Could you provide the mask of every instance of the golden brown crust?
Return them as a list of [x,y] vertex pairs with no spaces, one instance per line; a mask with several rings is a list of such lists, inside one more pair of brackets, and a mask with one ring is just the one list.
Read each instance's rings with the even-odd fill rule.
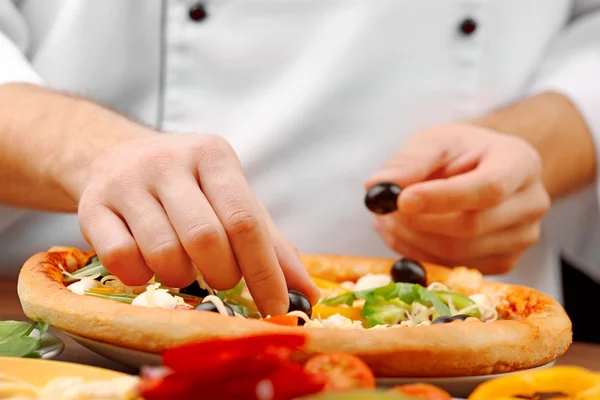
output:
[[[74,270],[72,259],[78,259],[82,267],[92,254],[64,248],[57,252],[39,253],[28,260],[23,267],[19,278],[18,291],[25,314],[33,319],[40,319],[60,329],[95,340],[149,352],[159,352],[163,349],[185,343],[215,338],[234,337],[265,332],[300,330],[310,336],[306,354],[330,351],[342,351],[359,355],[370,365],[378,376],[399,377],[433,377],[479,375],[506,372],[534,367],[550,362],[565,352],[572,341],[571,323],[563,309],[555,300],[535,290],[519,286],[484,282],[483,291],[501,291],[511,303],[502,310],[509,319],[485,323],[460,323],[407,328],[364,330],[283,327],[255,320],[243,320],[206,312],[145,308],[72,293],[62,283],[63,276],[58,266],[70,260],[69,270]],[[304,255],[303,259],[312,274],[336,280],[354,280],[366,273],[386,273],[393,261],[388,259],[321,255]],[[428,275],[435,280],[444,282],[451,270],[426,264]]]

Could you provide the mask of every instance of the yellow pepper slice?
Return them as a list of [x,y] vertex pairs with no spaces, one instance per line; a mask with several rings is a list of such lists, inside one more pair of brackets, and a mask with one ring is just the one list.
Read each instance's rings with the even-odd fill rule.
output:
[[335,290],[338,291],[343,292],[347,292],[349,291],[337,283],[317,277],[311,276],[311,280],[321,289]]
[[350,307],[327,306],[321,305],[316,305],[312,307],[312,316],[317,318],[324,319],[336,314],[339,314],[352,320],[360,321],[362,308]]
[[87,290],[92,293],[107,294],[115,294],[120,293],[114,288],[104,287],[101,287],[97,288],[91,288]]
[[575,366],[558,366],[530,372],[525,372],[490,380],[482,384],[469,396],[468,400],[516,400],[524,398],[519,396],[532,396],[536,393],[563,393],[567,397],[557,397],[557,399],[585,400],[600,399],[600,374]]

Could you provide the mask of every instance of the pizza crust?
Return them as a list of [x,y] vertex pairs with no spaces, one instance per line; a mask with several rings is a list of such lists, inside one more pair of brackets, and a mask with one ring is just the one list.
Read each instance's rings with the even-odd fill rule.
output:
[[[366,330],[353,330],[318,328],[286,327],[254,320],[228,317],[210,312],[145,308],[89,296],[81,296],[71,292],[62,283],[63,275],[58,264],[66,265],[71,260],[68,270],[74,271],[72,259],[78,259],[82,267],[93,253],[81,253],[74,249],[59,248],[32,256],[24,265],[19,276],[18,291],[24,312],[32,320],[40,319],[62,330],[98,341],[148,352],[157,353],[166,348],[196,341],[271,332],[300,331],[308,335],[306,355],[322,352],[340,351],[358,355],[369,364],[378,377],[441,377],[481,375],[507,372],[536,367],[552,361],[564,353],[572,342],[572,329],[570,320],[558,302],[543,293],[522,286],[483,282],[483,291],[502,291],[511,302],[504,312],[511,319],[484,323],[459,323],[403,328]],[[354,280],[367,273],[387,273],[394,259],[315,255],[302,255],[310,273],[320,277],[338,280]],[[428,275],[435,280],[445,282],[451,271],[447,268],[425,265]]]

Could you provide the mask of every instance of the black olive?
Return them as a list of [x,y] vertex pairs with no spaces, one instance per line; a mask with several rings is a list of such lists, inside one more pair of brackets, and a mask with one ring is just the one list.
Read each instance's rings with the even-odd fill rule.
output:
[[452,316],[453,319],[456,320],[464,321],[468,318],[473,316],[463,314],[460,314]]
[[[306,313],[309,318],[312,314],[312,306],[310,302],[306,296],[299,292],[294,290],[289,290],[289,307],[288,312],[293,311],[300,311]],[[303,325],[305,322],[303,319],[299,318],[299,325]]]
[[210,293],[205,289],[200,288],[199,284],[196,280],[193,283],[184,288],[180,289],[180,293],[195,296],[202,298],[203,298],[209,295]]
[[[199,304],[195,309],[195,310],[202,311],[219,312],[217,308],[212,302],[208,301],[207,302]],[[229,316],[234,316],[234,312],[232,308],[227,304],[223,303],[226,309]]]
[[450,323],[456,320],[453,317],[449,316],[440,316],[433,321],[432,324],[441,324]]
[[365,206],[371,211],[377,214],[387,214],[397,210],[397,199],[401,192],[401,188],[396,184],[388,182],[384,182],[375,185],[368,190],[365,197]]
[[435,319],[432,323],[433,324],[449,323],[455,321],[460,320],[458,321],[463,321],[472,316],[463,314],[457,314],[459,315],[449,316],[441,316]]
[[425,287],[427,283],[426,273],[423,267],[419,262],[405,258],[401,258],[392,265],[391,272],[391,277],[394,282],[398,282],[418,284]]

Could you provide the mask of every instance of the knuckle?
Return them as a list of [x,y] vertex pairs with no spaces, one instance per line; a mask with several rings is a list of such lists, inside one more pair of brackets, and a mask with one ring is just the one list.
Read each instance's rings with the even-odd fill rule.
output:
[[133,240],[122,240],[122,241],[114,243],[104,248],[98,248],[96,249],[103,263],[107,266],[121,265],[119,264],[125,263],[133,257],[134,257],[137,251],[137,246]]
[[198,159],[204,160],[209,163],[216,163],[228,158],[232,151],[232,146],[221,136],[209,134],[211,135],[204,135],[196,142],[195,153]]
[[443,259],[445,263],[453,264],[459,260],[464,254],[464,247],[461,241],[452,239],[446,240],[440,240],[438,244],[433,246],[434,251],[434,255]]
[[482,202],[489,206],[496,205],[502,203],[506,198],[507,194],[507,189],[503,182],[499,179],[491,180],[485,183],[482,188],[481,194]]
[[181,250],[179,241],[175,239],[164,239],[166,240],[158,241],[151,245],[145,253],[146,259],[147,257],[149,263],[157,263],[167,259],[172,259],[173,254],[177,253]]
[[543,188],[542,187],[542,192],[540,198],[540,202],[538,210],[540,214],[540,216],[545,214],[550,210],[552,203],[551,198],[548,192]]
[[478,213],[464,213],[460,218],[460,223],[458,224],[458,228],[457,233],[461,235],[466,238],[473,238],[477,237],[481,235],[483,230],[481,220]]
[[521,238],[520,243],[523,248],[528,248],[532,246],[537,243],[540,238],[541,234],[541,228],[540,224],[536,224],[532,226],[532,227],[525,231]]
[[246,278],[251,284],[258,285],[269,283],[271,281],[276,277],[276,273],[272,268],[261,267],[244,274]]
[[142,164],[143,167],[152,169],[161,170],[168,166],[176,161],[176,156],[175,152],[168,148],[160,147],[153,147],[142,152],[138,157],[138,162]]
[[200,249],[209,247],[216,244],[220,241],[220,232],[218,228],[212,224],[207,223],[203,224],[198,224],[193,226],[183,233],[182,237],[184,246],[189,248]]
[[231,235],[235,236],[244,235],[251,233],[257,229],[259,225],[259,222],[256,214],[246,209],[238,209],[230,214],[227,218],[225,223],[227,232]]

